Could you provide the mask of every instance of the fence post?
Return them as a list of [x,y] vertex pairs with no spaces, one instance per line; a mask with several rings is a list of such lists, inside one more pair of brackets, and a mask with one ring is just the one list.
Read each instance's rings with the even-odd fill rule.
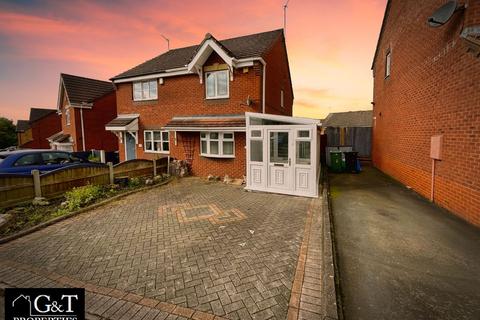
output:
[[102,163],[106,163],[106,159],[105,150],[100,150],[100,162]]
[[40,174],[39,170],[32,170],[31,173],[33,177],[34,186],[35,198],[42,198],[41,189]]
[[157,175],[156,160],[157,159],[153,159],[153,176],[155,177]]
[[114,177],[113,164],[112,162],[108,162],[107,164],[109,169],[109,176],[110,184],[114,184]]

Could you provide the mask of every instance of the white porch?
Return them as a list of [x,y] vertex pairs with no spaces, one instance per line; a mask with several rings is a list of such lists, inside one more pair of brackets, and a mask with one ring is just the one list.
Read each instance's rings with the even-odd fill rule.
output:
[[285,194],[312,197],[317,197],[320,174],[320,142],[318,129],[319,120],[304,118],[283,116],[259,113],[252,113],[246,112],[247,158],[247,174],[246,189]]

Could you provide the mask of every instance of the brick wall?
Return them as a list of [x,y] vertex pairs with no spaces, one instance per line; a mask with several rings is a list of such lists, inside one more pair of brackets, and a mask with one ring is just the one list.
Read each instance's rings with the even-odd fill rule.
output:
[[[83,109],[83,116],[85,139],[85,152],[93,149],[98,150],[114,151],[118,150],[118,139],[113,133],[105,130],[105,125],[110,121],[116,117],[116,93],[112,92],[96,100],[93,105],[92,109]],[[81,114],[79,108],[70,107],[70,125],[66,124],[65,107],[68,103],[65,98],[62,105],[62,117],[61,121],[63,133],[70,134],[73,140],[73,152],[83,151],[83,142],[81,122]]]
[[[266,113],[290,116],[292,115],[293,98],[293,93],[291,85],[287,53],[284,39],[283,37],[278,41],[276,42],[265,56],[266,66]],[[281,107],[281,96],[280,91],[284,90],[284,108]]]
[[30,128],[25,132],[23,139],[29,138],[26,143],[19,144],[22,148],[43,149],[50,149],[50,145],[47,138],[60,131],[61,129],[61,121],[60,116],[56,113],[52,113],[30,124]]
[[[140,114],[139,121],[139,139],[136,151],[136,157],[150,159],[160,157],[160,154],[144,152],[143,130],[163,128],[174,116],[225,114],[242,114],[246,112],[262,112],[262,87],[263,65],[259,62],[255,62],[254,66],[244,71],[244,68],[234,70],[233,81],[229,81],[229,99],[205,100],[205,84],[200,82],[198,75],[186,75],[164,78],[164,83],[158,86],[158,99],[154,101],[135,102],[132,98],[132,83],[121,83],[117,85],[117,114]],[[291,115],[293,94],[290,89],[290,80],[287,67],[280,65],[288,61],[287,60],[283,42],[278,41],[267,56],[267,74],[266,83],[267,91],[277,92],[266,96],[269,113],[275,113]],[[189,134],[194,137],[195,148],[192,171],[194,175],[203,176],[210,174],[221,176],[227,174],[232,177],[241,178],[246,174],[245,164],[246,160],[245,139],[245,133],[235,133],[235,159],[228,159],[208,158],[199,156],[200,141],[199,132]],[[177,132],[177,145],[174,144],[174,135],[171,131],[170,138],[170,156],[179,159],[185,159],[182,139],[187,133]],[[203,66],[209,66],[225,63],[216,53],[212,54]],[[273,107],[280,104],[280,87],[285,87],[285,108],[281,110]],[[125,144],[119,143],[120,160],[125,160]],[[254,103],[250,106],[245,105],[248,96]]]
[[[480,1],[470,1],[469,8],[463,13],[458,11],[447,24],[439,28],[430,28],[427,23],[428,17],[446,1],[434,0],[420,2],[412,0],[393,0],[391,5],[374,66],[374,110],[373,161],[374,165],[426,197],[430,197],[432,160],[430,158],[430,136],[444,134],[443,153],[443,160],[436,163],[435,198],[436,203],[473,224],[480,226],[480,59],[467,52],[466,43],[458,36],[465,25],[480,25]],[[391,50],[391,76],[385,79],[385,54]]]

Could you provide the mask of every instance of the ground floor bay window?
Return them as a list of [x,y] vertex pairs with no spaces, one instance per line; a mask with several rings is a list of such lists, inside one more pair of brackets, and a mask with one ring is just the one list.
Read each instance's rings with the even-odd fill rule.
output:
[[234,132],[200,132],[200,152],[201,156],[207,157],[230,158],[235,157],[235,151]]

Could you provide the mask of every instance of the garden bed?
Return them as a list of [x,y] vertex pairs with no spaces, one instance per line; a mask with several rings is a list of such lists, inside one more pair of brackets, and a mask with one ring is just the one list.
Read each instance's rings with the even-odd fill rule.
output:
[[164,175],[155,179],[135,178],[129,179],[128,184],[123,186],[115,184],[102,186],[96,185],[87,185],[82,187],[74,188],[70,191],[66,192],[64,196],[46,201],[41,205],[30,204],[21,206],[0,209],[0,217],[6,222],[0,226],[0,241],[13,235],[21,233],[40,225],[45,224],[53,220],[59,220],[63,217],[71,215],[76,212],[80,211],[84,211],[90,207],[105,202],[109,199],[118,197],[124,194],[128,194],[160,184],[164,184],[170,181],[169,177]]

